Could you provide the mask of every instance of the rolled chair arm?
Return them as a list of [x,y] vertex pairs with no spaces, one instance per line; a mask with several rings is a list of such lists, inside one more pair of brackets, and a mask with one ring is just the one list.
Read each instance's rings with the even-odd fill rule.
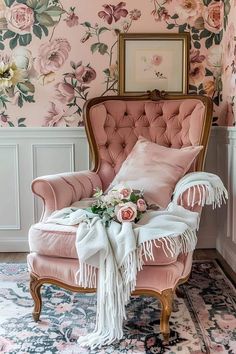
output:
[[178,198],[177,203],[177,204],[182,206],[186,209],[190,210],[191,211],[201,213],[202,209],[200,194],[198,190],[194,192],[192,188],[190,187],[184,192],[182,196]]
[[40,197],[43,201],[43,211],[40,222],[42,221],[52,213],[53,211],[61,209],[69,206],[73,203],[83,198],[88,198],[92,196],[95,188],[102,188],[102,183],[100,178],[98,174],[94,172],[90,171],[82,171],[80,172],[66,173],[44,176],[36,178],[32,183],[32,190],[34,194]]

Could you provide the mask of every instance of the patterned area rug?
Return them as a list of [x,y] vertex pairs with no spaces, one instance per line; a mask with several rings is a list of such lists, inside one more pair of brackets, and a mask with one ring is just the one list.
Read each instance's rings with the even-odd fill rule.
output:
[[38,353],[49,354],[57,353],[70,354],[93,354],[97,353],[104,354],[116,354],[120,353],[133,354],[156,354],[160,353],[177,354],[188,354],[219,353],[236,354],[236,292],[230,281],[226,277],[216,262],[204,262],[194,263],[192,275],[187,285],[183,285],[184,298],[176,298],[170,324],[172,329],[170,342],[168,346],[163,345],[159,330],[160,306],[159,301],[150,297],[133,297],[127,309],[128,318],[124,325],[124,339],[118,343],[101,349],[92,351],[79,347],[76,341],[78,337],[93,329],[95,320],[96,304],[96,295],[80,295],[65,291],[53,286],[45,286],[42,292],[43,300],[43,309],[40,322],[37,324],[32,321],[31,312],[33,304],[29,291],[27,268],[25,264],[0,264],[0,353],[23,354],[34,354]]

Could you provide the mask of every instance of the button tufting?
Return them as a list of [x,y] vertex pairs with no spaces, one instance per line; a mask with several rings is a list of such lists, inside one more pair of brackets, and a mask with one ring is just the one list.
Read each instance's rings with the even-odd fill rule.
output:
[[107,143],[109,142],[105,143],[105,147],[108,148],[109,144]]
[[124,112],[124,115],[127,116],[129,114],[126,112]]
[[113,163],[110,165],[114,168],[115,167],[115,163]]
[[116,126],[114,129],[115,133],[118,129]]
[[125,142],[124,144],[123,142],[122,147],[125,148],[126,146]]

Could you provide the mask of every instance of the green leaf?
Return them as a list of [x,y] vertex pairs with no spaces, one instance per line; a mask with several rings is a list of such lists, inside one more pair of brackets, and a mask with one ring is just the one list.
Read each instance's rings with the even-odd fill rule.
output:
[[219,31],[221,32],[215,34],[214,41],[216,45],[220,44],[221,41],[223,37],[223,30]]
[[94,53],[99,49],[100,43],[101,42],[97,42],[97,43],[92,44],[90,48],[92,52],[93,53]]
[[30,92],[33,93],[35,92],[35,88],[33,84],[29,81],[24,81],[26,82],[21,82],[17,84],[17,86],[20,90],[21,92],[26,93]]
[[167,29],[173,29],[175,26],[175,24],[168,24],[167,27]]
[[55,22],[53,20],[51,16],[44,12],[45,13],[40,14],[36,14],[36,18],[40,25],[46,26],[47,27],[54,26]]
[[187,25],[187,23],[184,24],[179,26],[179,33],[185,32]]
[[0,42],[0,50],[4,50],[5,46],[4,47],[4,43]]
[[35,8],[36,13],[40,14],[42,13],[48,8],[49,4],[49,0],[37,0],[37,6]]
[[190,84],[189,86],[189,90],[193,91],[197,91],[197,87],[193,85]]
[[211,47],[213,44],[213,40],[214,36],[210,36],[212,37],[207,38],[205,42],[205,46],[207,49]]
[[100,29],[99,27],[98,33],[99,35],[104,32],[110,30],[106,27],[101,27]]
[[18,125],[22,123],[27,119],[25,118],[19,118],[18,121]]
[[27,96],[25,96],[23,97],[26,102],[33,103],[35,102],[34,97],[35,96],[29,95]]
[[201,43],[197,41],[194,42],[194,46],[196,49],[200,49],[201,47]]
[[27,6],[33,9],[35,9],[37,5],[38,1],[39,0],[27,0],[26,3]]
[[41,28],[45,35],[46,36],[48,36],[49,32],[46,26],[42,25],[40,25]]
[[20,35],[19,38],[19,44],[22,46],[26,46],[31,42],[32,38],[32,37],[31,33],[26,33],[28,34]]
[[3,37],[4,41],[6,39],[15,37],[16,33],[12,31],[8,30],[4,33]]
[[5,0],[5,3],[7,7],[11,7],[15,0]]
[[90,23],[90,22],[85,21],[84,23],[81,23],[81,25],[89,28],[92,27]]
[[205,76],[213,76],[213,72],[206,68],[205,69]]
[[24,124],[18,124],[18,127],[26,127],[26,125]]
[[220,98],[218,94],[215,98],[214,96],[213,103],[214,101],[215,105],[219,106],[220,100]]
[[178,19],[179,17],[179,15],[178,14],[174,14],[172,17],[171,15],[171,19]]
[[7,122],[10,127],[14,127],[15,125],[10,121]]
[[28,93],[28,88],[25,84],[20,82],[20,83],[17,84],[17,88],[23,93],[25,94]]
[[207,6],[211,3],[212,0],[203,0],[204,5]]
[[42,38],[42,30],[41,26],[37,25],[34,25],[33,28],[33,32],[36,36],[37,37],[40,39]]
[[44,12],[53,17],[57,17],[64,13],[66,11],[61,8],[62,7],[56,6],[51,6],[47,8]]
[[10,49],[12,49],[12,50],[17,46],[17,42],[19,37],[19,35],[16,35],[15,37],[11,39],[9,43]]
[[193,34],[192,37],[193,40],[197,40],[198,42],[199,38],[199,35],[197,34]]
[[109,77],[110,75],[110,70],[108,68],[102,71],[106,74],[105,75]]
[[206,29],[205,29],[201,31],[200,35],[200,39],[209,37],[211,34],[211,32]]
[[99,49],[98,49],[100,54],[104,55],[107,51],[108,49],[108,45],[107,45],[104,43],[100,43]]
[[20,94],[18,98],[18,105],[21,109],[23,107],[23,103],[22,94]]

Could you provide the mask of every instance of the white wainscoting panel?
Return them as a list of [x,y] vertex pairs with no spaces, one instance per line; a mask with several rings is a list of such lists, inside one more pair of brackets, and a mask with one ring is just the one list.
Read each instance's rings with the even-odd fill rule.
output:
[[34,199],[31,189],[32,180],[37,177],[43,175],[84,170],[89,169],[89,150],[86,136],[84,128],[2,128],[0,131],[0,235],[0,252],[19,252],[28,251],[28,243],[27,238],[30,225],[39,220],[41,209],[41,203],[38,198]]
[[236,273],[236,127],[222,128],[224,127],[218,129],[217,134],[217,166],[218,172],[228,190],[229,196],[227,204],[217,211],[217,236],[216,245],[217,249]]
[[20,220],[19,197],[20,199],[19,190],[19,175],[18,152],[18,144],[4,144],[0,143],[0,168],[1,172],[0,195],[0,230],[16,230],[20,229]]

